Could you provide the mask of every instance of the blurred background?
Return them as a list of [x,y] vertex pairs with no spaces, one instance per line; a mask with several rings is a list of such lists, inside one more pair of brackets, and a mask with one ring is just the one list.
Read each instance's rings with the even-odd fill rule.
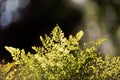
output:
[[21,49],[25,48],[26,52],[31,51],[34,53],[31,48],[32,45],[40,46],[41,44],[39,40],[39,36],[49,32],[55,27],[56,23],[59,25],[65,34],[66,38],[70,34],[74,35],[76,33],[80,30],[83,30],[85,35],[84,36],[82,40],[83,42],[87,42],[91,40],[96,40],[100,38],[106,38],[107,40],[106,42],[101,45],[100,49],[102,50],[103,56],[106,54],[110,54],[110,56],[119,56],[120,54],[120,48],[119,50],[120,44],[120,0],[0,0],[0,58],[1,62],[4,58],[6,62],[8,61],[12,61],[12,59],[9,52],[7,52],[4,48],[4,46],[9,46],[16,47]]

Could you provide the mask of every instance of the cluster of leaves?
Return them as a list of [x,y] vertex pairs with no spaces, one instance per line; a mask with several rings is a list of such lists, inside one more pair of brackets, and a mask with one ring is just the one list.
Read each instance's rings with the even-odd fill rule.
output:
[[45,35],[45,37],[40,36],[40,41],[41,39],[43,46],[41,47],[37,47],[35,46],[31,47],[35,50],[36,54],[31,54],[29,51],[26,55],[24,48],[23,50],[19,50],[18,48],[8,47],[6,46],[5,48],[12,54],[14,62],[1,66],[0,71],[0,78],[7,80],[84,80],[91,79],[98,80],[105,79],[103,80],[114,79],[120,79],[120,57],[113,57],[110,61],[110,57],[108,56],[104,59],[98,54],[96,53],[97,49],[97,45],[98,46],[106,40],[102,39],[98,40],[95,42],[90,42],[91,47],[85,47],[88,45],[84,43],[85,49],[81,49],[79,45],[79,41],[83,35],[83,33],[82,31],[78,32],[75,36],[70,35],[68,39],[65,36],[64,38],[64,34],[62,31],[59,26],[56,26],[50,34],[51,35]]

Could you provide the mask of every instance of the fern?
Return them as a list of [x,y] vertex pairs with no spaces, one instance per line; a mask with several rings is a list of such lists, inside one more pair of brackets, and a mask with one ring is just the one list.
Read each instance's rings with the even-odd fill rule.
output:
[[79,41],[83,35],[83,33],[84,32],[80,31],[74,36],[70,35],[68,38],[64,37],[64,34],[58,25],[57,25],[49,35],[45,34],[45,37],[40,36],[40,40],[42,41],[42,47],[39,47],[33,46],[32,49],[35,50],[36,54],[26,53],[25,53],[24,49],[21,50],[17,48],[9,47],[6,46],[5,48],[11,53],[14,61],[3,66],[7,66],[5,67],[0,68],[0,73],[1,71],[0,78],[1,78],[5,80],[90,80],[88,79],[95,80],[102,80],[100,79],[106,80],[111,79],[115,80],[120,79],[120,57],[113,57],[111,60],[109,56],[107,56],[104,60],[97,52],[97,46],[98,46],[106,40],[104,39],[100,39],[95,42],[94,41],[90,41],[90,45],[92,46],[88,47],[86,46],[89,45],[89,44],[85,43],[84,45],[84,49],[81,49],[79,45]]

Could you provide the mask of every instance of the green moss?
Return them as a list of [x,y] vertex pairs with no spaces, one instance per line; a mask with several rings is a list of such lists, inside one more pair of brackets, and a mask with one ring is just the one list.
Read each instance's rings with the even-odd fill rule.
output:
[[89,44],[84,43],[85,48],[83,49],[80,48],[78,40],[79,41],[83,35],[83,33],[82,31],[78,32],[75,36],[70,35],[68,39],[65,36],[64,38],[64,34],[58,25],[57,25],[50,34],[51,35],[46,35],[45,33],[45,37],[40,36],[40,40],[41,40],[43,45],[42,47],[38,47],[34,46],[32,47],[36,52],[36,54],[26,53],[25,53],[24,49],[22,50],[17,49],[19,48],[7,47],[8,46],[4,47],[12,54],[14,62],[4,65],[7,67],[1,67],[0,69],[1,75],[0,73],[0,78],[2,78],[5,80],[91,80],[105,80],[112,79],[117,80],[115,79],[120,79],[120,57],[113,57],[110,61],[110,57],[108,56],[107,55],[104,61],[101,56],[97,53],[97,46],[98,46],[106,40],[104,39],[100,39],[95,42],[91,41],[90,44],[92,46],[88,47],[85,47]]

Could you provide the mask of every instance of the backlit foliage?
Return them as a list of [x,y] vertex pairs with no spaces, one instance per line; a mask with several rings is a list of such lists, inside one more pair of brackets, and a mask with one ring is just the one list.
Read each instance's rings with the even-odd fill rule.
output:
[[[69,38],[64,37],[64,34],[58,25],[57,25],[50,34],[51,35],[46,35],[45,33],[45,37],[40,36],[40,40],[41,40],[43,45],[44,46],[40,47],[33,46],[32,49],[35,50],[36,54],[32,54],[29,52],[27,53],[26,54],[24,49],[20,50],[18,48],[8,47],[7,46],[5,47],[12,55],[14,61],[5,65],[2,65],[0,68],[0,78],[2,78],[4,80],[102,80],[109,80],[107,79],[115,80],[120,79],[120,57],[115,57],[111,58],[108,56],[105,57],[105,59],[102,58],[97,50],[97,46],[98,46],[106,40],[104,39],[100,39],[95,42],[94,41],[90,41],[90,43],[84,43],[84,49],[81,49],[79,45],[79,41],[83,35],[83,33],[82,31],[78,32],[75,36],[70,35]],[[89,48],[88,46],[89,44]]]

